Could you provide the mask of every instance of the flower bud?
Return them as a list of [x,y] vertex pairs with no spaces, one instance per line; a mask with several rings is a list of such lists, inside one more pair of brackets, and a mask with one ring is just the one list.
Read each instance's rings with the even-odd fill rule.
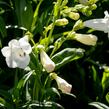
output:
[[83,28],[84,26],[82,20],[78,20],[73,27],[73,30],[76,31]]
[[68,82],[61,78],[62,77],[56,76],[58,75],[54,73],[53,72],[51,76],[56,80],[58,86],[58,90],[59,89],[64,93],[70,93],[72,88],[72,85],[68,83]]
[[69,12],[67,15],[68,17],[74,20],[78,20],[80,16],[79,13],[73,12]]
[[46,53],[42,48],[40,51],[40,56],[41,62],[43,66],[47,72],[51,72],[54,71],[55,67],[55,64]]
[[69,23],[67,19],[65,18],[61,19],[56,20],[55,25],[58,26],[64,26],[68,24]]
[[83,44],[88,45],[92,45],[92,46],[96,45],[97,39],[98,38],[94,35],[90,34],[76,34],[74,38],[76,38],[74,39],[82,43]]
[[90,8],[91,10],[95,10],[97,7],[97,5],[95,4],[91,5]]
[[79,0],[79,3],[86,5],[88,1],[89,0]]

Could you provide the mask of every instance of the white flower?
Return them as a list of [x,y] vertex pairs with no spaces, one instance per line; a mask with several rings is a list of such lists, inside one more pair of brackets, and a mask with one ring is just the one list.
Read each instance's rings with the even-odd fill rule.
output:
[[40,51],[40,56],[41,62],[43,66],[47,72],[51,72],[54,71],[55,67],[55,64],[46,53],[42,48]]
[[58,76],[57,75],[54,79],[56,80],[58,87],[63,93],[70,93],[72,88],[72,85],[65,81],[65,80]]
[[92,46],[96,45],[97,39],[98,38],[94,35],[90,34],[76,34],[74,38],[76,38],[74,39],[86,45],[92,45]]
[[8,44],[9,45],[1,49],[1,51],[4,57],[6,57],[6,62],[8,66],[8,67],[13,68],[17,68],[15,67],[22,68],[24,69],[29,63],[30,59],[29,54],[30,54],[32,50],[31,46],[28,42],[27,37],[24,37],[19,40],[14,39],[9,42]]
[[107,11],[104,12],[105,16],[104,18],[94,19],[88,20],[84,22],[84,26],[87,27],[92,28],[96,30],[103,31],[106,33],[108,33],[108,37],[109,35],[109,15]]

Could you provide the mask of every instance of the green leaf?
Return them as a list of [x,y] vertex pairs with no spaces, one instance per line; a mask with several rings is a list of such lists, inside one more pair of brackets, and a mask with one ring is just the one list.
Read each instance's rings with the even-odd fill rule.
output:
[[98,96],[99,99],[102,98],[102,91],[103,93],[100,77],[99,79],[98,73],[95,68],[95,66],[92,66],[92,71],[90,75],[92,75],[93,82],[92,80],[93,84],[93,89],[96,96]]
[[37,71],[37,73],[41,71],[42,69],[42,65],[41,67],[40,62],[38,58],[39,58],[38,53],[38,52],[34,50],[35,51],[30,54],[31,58],[31,60],[29,66],[30,68],[35,70],[36,73]]
[[0,32],[3,38],[7,36],[7,32],[5,27],[5,23],[2,17],[0,17]]
[[61,51],[56,54],[51,58],[54,62],[56,65],[56,69],[57,69],[64,65],[65,64],[66,64],[74,60],[76,60],[82,57],[84,52],[84,50],[80,48],[65,48],[65,49]]
[[6,103],[4,99],[0,97],[0,107],[5,107],[5,103]]
[[33,12],[31,4],[29,0],[15,0],[15,7],[18,20],[18,25],[23,27],[29,30],[31,29],[32,22],[33,18]]
[[102,82],[102,86],[104,91],[109,87],[109,72],[103,72]]
[[[21,89],[24,88],[24,87],[29,79],[33,73],[35,71],[30,71],[30,72],[24,75],[21,79],[18,84],[14,89],[12,95],[13,93],[13,101],[15,102],[19,102],[20,100],[20,93],[22,93]],[[26,94],[27,94],[27,93],[26,92]]]
[[35,71],[30,71],[29,73],[25,74],[21,80],[19,82],[17,86],[18,89],[20,89],[25,86],[26,83],[29,79],[33,73]]
[[51,57],[54,53],[55,52],[60,48],[64,41],[65,43],[66,39],[65,37],[61,37],[57,39],[54,44],[54,48],[51,54]]
[[[12,96],[9,92],[2,90],[0,90],[0,96],[2,96],[3,98],[0,97],[0,106],[5,107],[7,107],[7,109],[14,109],[14,105],[12,100]],[[1,108],[0,107],[0,109],[1,109]]]
[[106,95],[106,100],[109,104],[109,91]]
[[[55,98],[54,94],[58,95],[60,99],[60,96],[61,98],[60,94],[56,88],[53,87],[46,89],[45,94],[48,94],[49,97],[51,95],[52,98],[54,96]],[[52,95],[53,95],[53,96],[52,97]]]
[[109,109],[109,107],[106,105],[102,103],[98,102],[92,102],[88,104],[95,107],[98,109]]
[[22,106],[22,108],[31,109],[33,107],[35,107],[39,109],[63,109],[65,108],[61,105],[55,102],[51,101],[46,101],[46,100],[43,102],[41,102],[34,100],[35,101],[31,101],[26,104]]

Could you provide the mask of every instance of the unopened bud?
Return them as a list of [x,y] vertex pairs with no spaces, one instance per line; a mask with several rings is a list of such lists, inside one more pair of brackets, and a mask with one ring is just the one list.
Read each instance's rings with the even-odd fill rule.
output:
[[79,3],[86,5],[88,2],[88,0],[79,0]]
[[74,32],[75,31],[83,28],[84,26],[82,20],[78,20],[73,27]]
[[92,12],[89,7],[90,6],[87,6],[83,8],[82,9],[81,11],[84,15],[89,16],[93,13]]
[[54,71],[55,67],[55,64],[46,53],[42,48],[40,51],[40,56],[41,62],[44,68],[47,72],[51,72]]
[[97,37],[95,35],[89,34],[76,34],[74,38],[76,39],[74,40],[76,40],[82,43],[82,44],[95,46],[97,41]]
[[72,85],[68,83],[68,82],[61,78],[62,77],[57,76],[57,74],[53,73],[51,74],[53,75],[51,75],[53,79],[55,79],[57,83],[58,86],[58,90],[59,88],[62,92],[63,93],[70,93],[72,88]]
[[69,12],[67,15],[68,17],[74,20],[78,20],[80,16],[79,13],[73,12]]
[[91,5],[90,8],[91,10],[95,10],[97,7],[97,5],[95,4]]
[[55,25],[58,26],[64,26],[68,24],[69,23],[67,19],[65,18],[61,19],[56,20]]

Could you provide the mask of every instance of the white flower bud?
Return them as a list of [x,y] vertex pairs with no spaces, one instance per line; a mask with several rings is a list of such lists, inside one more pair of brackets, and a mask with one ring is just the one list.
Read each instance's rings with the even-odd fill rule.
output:
[[74,39],[82,43],[83,44],[88,45],[92,45],[92,46],[96,45],[97,39],[98,38],[94,35],[90,34],[76,34],[74,38],[76,38]]
[[57,19],[55,23],[56,26],[64,26],[68,24],[69,23],[67,19],[65,18],[61,19]]
[[67,16],[73,20],[78,20],[80,17],[79,13],[75,12],[71,12],[67,13]]
[[51,72],[54,71],[55,67],[55,64],[46,53],[42,48],[40,51],[40,56],[41,62],[43,66],[47,72]]
[[68,82],[58,76],[55,77],[57,78],[54,78],[56,81],[59,89],[64,93],[70,93],[72,88],[72,85],[68,83]]

